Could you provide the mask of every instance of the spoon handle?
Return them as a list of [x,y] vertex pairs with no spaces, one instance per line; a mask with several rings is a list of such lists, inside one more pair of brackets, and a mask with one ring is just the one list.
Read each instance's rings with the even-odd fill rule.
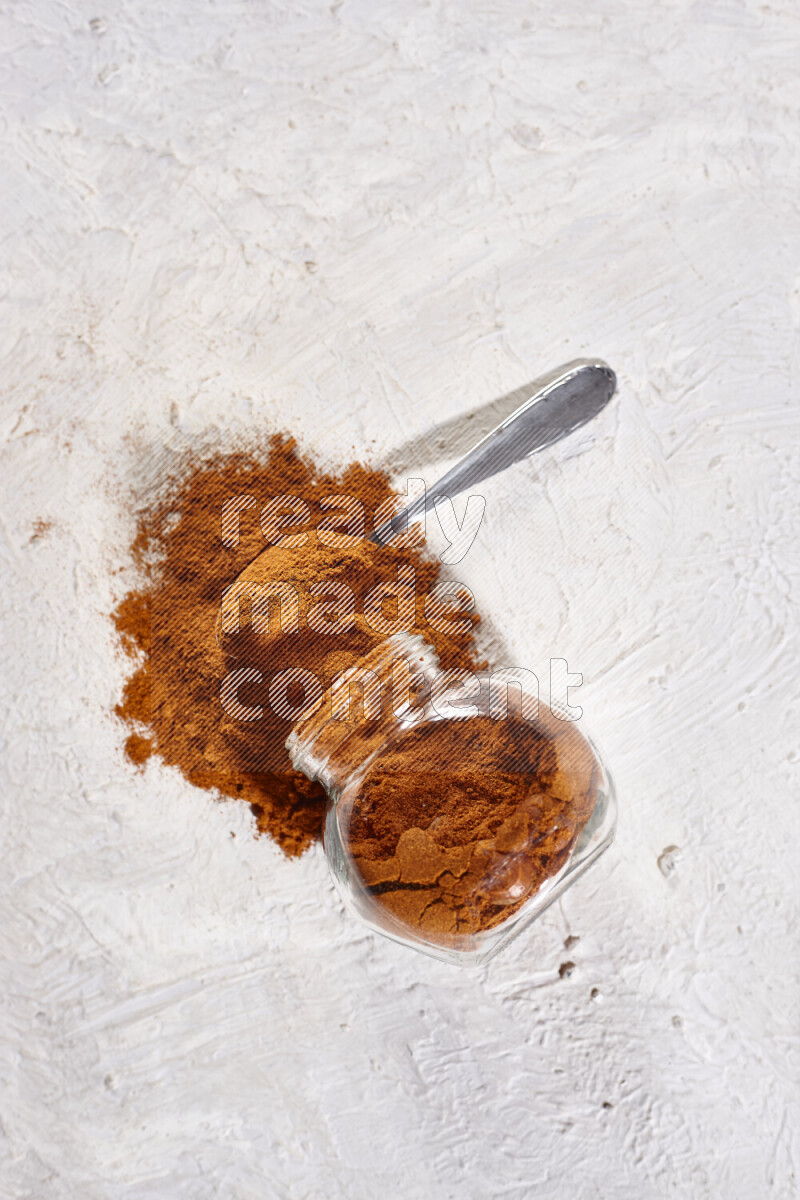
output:
[[606,363],[598,359],[577,359],[557,369],[538,381],[535,392],[449,470],[431,489],[383,524],[372,534],[371,540],[384,545],[396,530],[402,530],[431,509],[440,498],[454,496],[504,470],[513,464],[552,444],[571,433],[599,414],[615,393],[617,377]]

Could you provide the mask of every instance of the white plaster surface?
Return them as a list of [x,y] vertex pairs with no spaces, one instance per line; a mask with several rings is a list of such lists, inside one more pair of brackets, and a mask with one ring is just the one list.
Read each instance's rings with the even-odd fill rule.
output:
[[[315,1200],[707,1197],[746,1200],[795,1196],[798,1152],[797,583],[800,276],[800,20],[793,0],[511,2],[151,0],[21,0],[1,6],[2,138],[2,591],[0,1195],[18,1200]],[[498,654],[543,673],[554,655],[585,675],[578,699],[616,775],[622,813],[615,846],[541,921],[485,969],[458,971],[376,938],[344,916],[318,851],[292,862],[254,834],[245,808],[219,804],[155,762],[139,775],[125,761],[111,708],[125,676],[106,614],[130,579],[130,496],[175,453],[225,442],[249,429],[291,429],[314,455],[332,463],[358,455],[433,479],[458,446],[450,423],[577,354],[602,354],[620,374],[619,398],[590,431],[487,484],[487,519],[457,573],[476,593]]]

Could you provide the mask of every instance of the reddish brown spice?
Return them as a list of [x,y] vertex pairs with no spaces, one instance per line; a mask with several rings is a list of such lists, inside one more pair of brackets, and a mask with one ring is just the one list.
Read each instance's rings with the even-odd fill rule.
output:
[[541,709],[542,719],[538,726],[512,716],[500,720],[485,716],[427,723],[402,734],[375,762],[358,789],[346,832],[346,845],[366,888],[403,924],[437,939],[483,931],[506,920],[564,865],[596,802],[599,768],[591,749],[574,728]]
[[[451,626],[448,633],[432,627],[425,615],[424,600],[439,576],[440,566],[419,548],[378,548],[367,545],[319,555],[312,536],[309,553],[268,547],[258,516],[274,497],[291,495],[308,505],[308,518],[292,522],[291,533],[313,530],[332,517],[324,498],[343,494],[363,502],[370,532],[374,511],[392,497],[387,475],[354,462],[335,475],[323,473],[298,453],[292,438],[274,437],[265,452],[229,453],[202,463],[181,476],[166,479],[155,501],[142,506],[132,553],[142,573],[142,584],[120,600],[113,617],[123,645],[137,660],[115,712],[132,727],[125,746],[129,759],[140,767],[153,755],[179,770],[193,784],[251,804],[260,829],[272,836],[288,855],[301,854],[321,833],[325,796],[320,786],[292,769],[283,744],[292,725],[265,705],[262,719],[244,722],[231,719],[220,704],[220,683],[238,663],[256,664],[264,676],[258,685],[245,685],[238,694],[244,704],[255,705],[265,696],[274,675],[289,666],[320,666],[325,682],[372,640],[361,624],[353,636],[257,638],[248,622],[233,639],[216,637],[222,595],[246,568],[262,578],[277,574],[297,583],[302,594],[311,581],[340,578],[353,588],[359,613],[365,596],[378,582],[396,579],[401,564],[414,568],[416,629],[433,643],[444,667],[476,668],[472,630],[477,614]],[[253,495],[256,504],[238,513],[238,543],[232,546],[223,541],[222,515],[225,502],[242,495]]]

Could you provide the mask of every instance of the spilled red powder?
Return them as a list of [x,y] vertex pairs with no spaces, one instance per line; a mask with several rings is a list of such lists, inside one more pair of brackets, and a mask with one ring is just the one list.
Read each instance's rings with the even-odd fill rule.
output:
[[[112,616],[123,646],[136,662],[115,712],[131,728],[124,747],[129,760],[141,767],[152,755],[179,770],[193,785],[250,803],[261,831],[268,833],[288,855],[301,854],[321,833],[325,801],[323,789],[292,768],[283,745],[290,727],[265,705],[262,719],[245,723],[227,718],[220,702],[220,682],[238,661],[223,651],[215,634],[223,593],[268,546],[258,516],[274,497],[295,496],[308,505],[309,519],[291,521],[291,533],[314,529],[331,514],[323,498],[339,495],[357,498],[364,505],[369,533],[374,512],[393,495],[386,474],[355,462],[335,474],[325,474],[297,452],[293,439],[276,435],[265,452],[231,452],[199,464],[187,474],[166,481],[156,500],[141,509],[131,550],[144,582],[121,600]],[[419,548],[386,547],[371,556],[370,570],[347,578],[360,605],[374,583],[393,579],[403,564],[413,567],[416,583],[416,629],[434,645],[443,668],[480,669],[474,655],[473,626],[479,619],[474,612],[445,631],[431,627],[425,616],[424,601],[439,576],[440,566]],[[225,502],[242,495],[254,496],[256,504],[238,513],[238,545],[223,542],[222,515]],[[269,663],[272,672],[289,663]]]
[[29,539],[29,544],[36,542],[48,534],[53,528],[54,523],[51,519],[37,518],[32,525],[32,533]]

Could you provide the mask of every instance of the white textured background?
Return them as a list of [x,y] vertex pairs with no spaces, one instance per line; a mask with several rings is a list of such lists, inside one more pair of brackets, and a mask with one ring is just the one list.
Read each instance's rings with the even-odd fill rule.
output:
[[[800,20],[794,0],[510,3],[139,0],[2,4],[2,479],[3,737],[0,755],[2,1196],[20,1200],[318,1200],[710,1197],[743,1200],[794,1196],[798,1140],[797,691],[793,672],[800,461],[797,400],[800,311]],[[620,374],[619,397],[591,431],[492,482],[481,536],[457,571],[474,589],[506,659],[542,672],[555,654],[585,675],[579,699],[617,778],[622,815],[616,845],[554,910],[483,971],[457,971],[375,938],[342,915],[318,850],[292,863],[252,834],[248,810],[216,803],[155,762],[139,776],[121,757],[121,730],[108,715],[125,674],[105,615],[129,576],[130,494],[164,453],[285,426],[319,457],[423,468],[430,482],[459,442],[449,422],[579,353],[602,354]],[[656,860],[673,843],[683,852],[668,878]]]

